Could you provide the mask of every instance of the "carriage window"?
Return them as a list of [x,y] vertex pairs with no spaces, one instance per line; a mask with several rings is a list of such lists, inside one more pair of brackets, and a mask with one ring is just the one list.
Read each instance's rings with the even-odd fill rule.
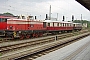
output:
[[46,28],[46,22],[43,22],[43,27]]
[[71,23],[70,26],[71,28]]
[[71,23],[70,26],[71,28]]
[[67,24],[66,22],[66,26],[67,28]]
[[54,27],[54,22],[53,25]]
[[50,27],[50,23],[48,23],[49,28]]
[[66,22],[64,26],[66,27]]
[[3,18],[0,18],[0,22],[7,22],[7,19]]
[[0,23],[2,21],[1,17],[0,19]]
[[66,22],[66,26],[67,28],[67,24]]
[[7,22],[7,19],[5,19],[5,22]]
[[59,26],[61,26],[61,23],[59,23]]
[[61,26],[62,28],[62,24],[61,22]]
[[7,22],[7,19],[3,18],[3,22]]
[[70,28],[70,23],[69,26]]
[[58,28],[59,27],[59,23],[57,23]]
[[73,26],[75,27],[75,23]]
[[69,27],[69,24],[67,24],[67,27]]
[[64,28],[64,24],[63,22],[63,26]]

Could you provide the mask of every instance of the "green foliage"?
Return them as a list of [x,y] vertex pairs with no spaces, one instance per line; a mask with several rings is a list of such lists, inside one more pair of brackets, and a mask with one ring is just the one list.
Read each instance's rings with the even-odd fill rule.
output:
[[0,55],[1,56],[2,56],[1,52]]
[[88,28],[90,28],[90,21],[88,21],[87,24],[88,24]]
[[77,23],[81,23],[81,20],[75,20],[72,22]]
[[84,20],[75,20],[72,22],[79,23],[87,23],[89,29],[90,27],[90,21]]
[[72,22],[79,23],[86,23],[90,22],[90,21],[84,20],[75,20]]
[[8,15],[15,16],[11,13],[8,12],[4,13],[2,14]]

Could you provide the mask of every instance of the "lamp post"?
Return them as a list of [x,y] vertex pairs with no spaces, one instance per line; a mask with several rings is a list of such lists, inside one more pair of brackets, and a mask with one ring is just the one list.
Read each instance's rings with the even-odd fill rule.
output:
[[58,12],[57,14],[57,21],[58,19]]
[[81,24],[83,25],[82,17],[82,13],[81,16]]
[[41,19],[41,14],[40,16],[40,21]]

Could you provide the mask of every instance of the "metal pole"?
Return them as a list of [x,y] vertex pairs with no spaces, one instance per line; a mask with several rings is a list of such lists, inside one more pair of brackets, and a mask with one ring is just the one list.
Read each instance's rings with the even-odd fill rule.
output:
[[81,16],[81,24],[83,25],[82,17],[82,13]]
[[57,21],[58,19],[58,12],[57,14]]
[[50,7],[49,16],[49,20],[51,20],[51,4]]
[[41,14],[40,16],[40,21],[41,19]]
[[55,36],[55,42],[57,40],[57,36]]

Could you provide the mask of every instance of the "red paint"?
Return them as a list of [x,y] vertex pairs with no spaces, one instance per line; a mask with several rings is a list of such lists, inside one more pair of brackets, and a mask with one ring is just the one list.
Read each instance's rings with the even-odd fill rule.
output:
[[[31,24],[7,24],[8,31],[9,30],[46,30],[46,28],[43,28],[43,24],[33,24],[32,28],[30,25]],[[10,29],[10,26],[12,26],[12,29]]]
[[0,16],[0,18],[12,18],[12,17]]
[[[43,28],[43,22],[37,21],[29,21],[22,19],[24,20],[20,19],[22,20],[18,19],[10,19],[6,22],[8,23],[7,26],[8,30],[46,30],[46,28]],[[10,28],[11,25],[12,28]],[[12,22],[13,22],[13,23],[12,24]]]
[[[7,28],[7,22],[0,22],[0,30],[6,30]],[[0,16],[0,18],[4,18],[7,19],[12,18],[14,17],[10,17],[6,16],[8,17],[4,16]]]
[[56,30],[54,31],[59,30],[73,30],[73,27],[47,27],[47,30],[54,30],[52,31]]
[[4,30],[7,29],[7,23],[5,22],[0,22],[0,30]]

